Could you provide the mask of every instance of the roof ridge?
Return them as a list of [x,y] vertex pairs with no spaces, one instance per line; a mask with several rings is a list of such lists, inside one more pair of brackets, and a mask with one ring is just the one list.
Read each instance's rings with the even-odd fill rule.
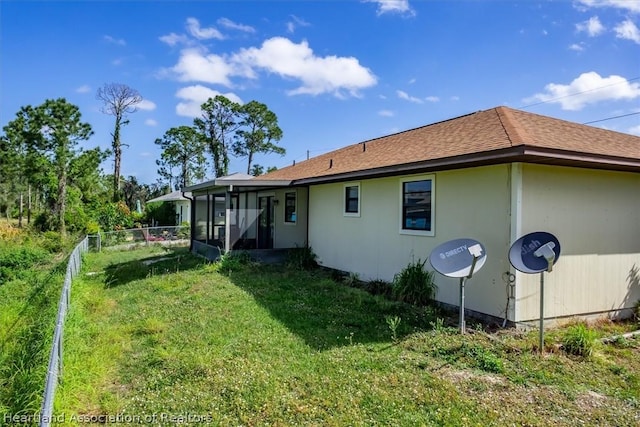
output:
[[512,114],[514,110],[505,106],[494,107],[499,120],[512,147],[514,146],[525,145],[527,140],[528,134],[519,124],[518,120]]

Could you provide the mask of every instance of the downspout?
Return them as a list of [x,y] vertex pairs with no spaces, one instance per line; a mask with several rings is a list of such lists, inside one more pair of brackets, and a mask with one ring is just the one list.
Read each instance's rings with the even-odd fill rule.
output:
[[225,195],[225,253],[231,251],[231,227],[230,223],[231,215],[230,209],[231,205],[231,194],[233,190],[233,185],[229,185],[229,187]]
[[[206,227],[206,231],[205,244],[209,246],[210,232],[211,208],[210,210],[211,204],[209,190],[207,190],[207,199],[206,197],[207,202]],[[215,195],[214,197],[214,204],[215,202]],[[215,210],[215,205],[214,207],[214,212]]]
[[195,200],[195,196],[191,198],[187,196],[186,195],[184,191],[181,191],[182,196],[188,200],[190,201],[190,244],[189,248],[190,252],[193,251],[193,242],[195,234],[195,207],[196,203]]
[[307,186],[306,209],[306,247],[310,247],[309,236],[309,224],[310,208],[309,210],[310,204],[310,186]]

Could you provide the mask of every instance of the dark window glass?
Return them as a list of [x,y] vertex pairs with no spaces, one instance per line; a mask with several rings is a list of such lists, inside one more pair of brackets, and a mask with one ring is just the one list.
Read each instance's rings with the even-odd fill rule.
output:
[[345,189],[345,213],[358,213],[359,188],[358,186],[346,186]]
[[402,224],[402,228],[408,230],[414,230],[431,231],[431,217],[432,209],[431,194],[432,180],[423,180],[419,181],[403,182],[403,189]]
[[296,193],[292,192],[285,194],[285,206],[284,221],[288,223],[295,223],[297,218],[296,211]]

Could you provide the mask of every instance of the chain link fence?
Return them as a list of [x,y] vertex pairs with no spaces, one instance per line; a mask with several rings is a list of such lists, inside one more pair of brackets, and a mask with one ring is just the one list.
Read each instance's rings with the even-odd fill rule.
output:
[[68,261],[65,278],[59,303],[57,317],[52,346],[50,354],[42,406],[40,417],[40,426],[50,426],[52,419],[54,397],[59,378],[62,374],[63,366],[63,338],[64,324],[70,300],[71,285],[72,279],[80,272],[82,261],[82,254],[88,251],[88,244],[89,238],[85,237],[73,250]]
[[182,244],[189,241],[190,237],[190,226],[165,226],[161,227],[150,227],[131,229],[127,229],[100,233],[100,238],[96,245],[99,249],[104,249],[114,247],[122,248],[122,246],[129,246],[157,244],[167,245],[178,244]]

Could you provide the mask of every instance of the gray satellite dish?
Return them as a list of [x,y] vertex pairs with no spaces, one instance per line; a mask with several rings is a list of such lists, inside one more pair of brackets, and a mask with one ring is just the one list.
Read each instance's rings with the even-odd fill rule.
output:
[[457,278],[466,277],[471,277],[474,271],[478,271],[484,264],[486,260],[486,250],[482,244],[472,239],[463,238],[449,241],[442,244],[433,249],[430,256],[430,262],[434,269],[445,276]]
[[541,354],[544,350],[544,271],[551,272],[554,265],[560,257],[560,244],[557,238],[551,233],[539,231],[527,234],[519,238],[511,247],[509,253],[509,259],[512,266],[521,272],[531,274],[540,273],[540,309],[539,332],[539,351]]
[[460,332],[465,334],[464,307],[464,288],[466,279],[471,278],[476,270],[477,272],[484,264],[486,260],[486,250],[482,244],[475,240],[467,238],[463,238],[445,242],[433,249],[429,258],[430,262],[434,269],[444,276],[456,278],[460,278]]

